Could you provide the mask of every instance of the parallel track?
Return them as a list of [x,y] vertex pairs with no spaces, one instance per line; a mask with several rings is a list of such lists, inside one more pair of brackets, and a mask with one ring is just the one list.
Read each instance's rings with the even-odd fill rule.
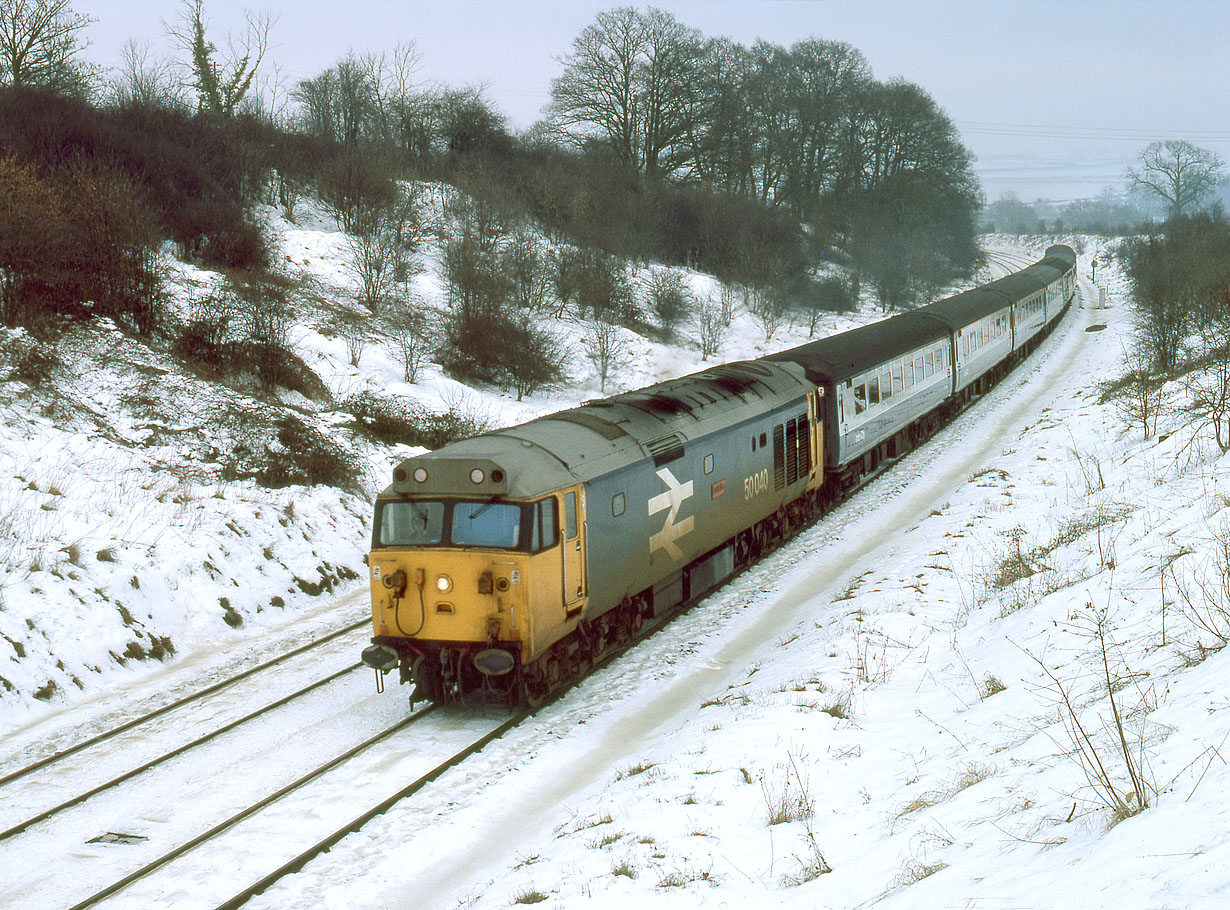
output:
[[[81,910],[93,906],[123,890],[132,884],[205,844],[295,791],[316,780],[350,759],[383,741],[433,712],[435,706],[428,706],[319,766],[290,783],[207,830],[72,906],[69,910]],[[471,748],[462,752],[467,756],[475,750]],[[453,763],[459,760],[454,756]]]
[[181,755],[301,697],[362,667],[361,662],[349,666],[243,716],[107,781],[20,822],[0,832],[0,842],[8,839],[33,825],[50,819],[62,812],[80,804],[170,760]]
[[[185,706],[217,693],[239,682],[307,651],[368,625],[369,620],[365,618],[298,647],[277,657],[169,703],[157,709],[132,719],[64,749],[55,752],[16,771],[0,776],[0,788],[77,753],[105,742],[119,735]],[[6,831],[0,837],[8,836]]]

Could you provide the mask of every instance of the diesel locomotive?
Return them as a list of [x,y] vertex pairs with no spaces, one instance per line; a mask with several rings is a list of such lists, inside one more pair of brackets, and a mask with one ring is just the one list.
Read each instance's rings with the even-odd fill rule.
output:
[[416,697],[449,704],[479,692],[533,705],[635,636],[642,624],[697,599],[819,514],[882,465],[910,449],[1031,351],[1067,310],[1075,291],[1075,253],[1067,246],[1051,246],[1040,261],[1012,275],[935,303],[754,361],[734,362],[467,439],[401,462],[376,502],[369,562],[374,638],[361,657],[381,677],[395,668]]

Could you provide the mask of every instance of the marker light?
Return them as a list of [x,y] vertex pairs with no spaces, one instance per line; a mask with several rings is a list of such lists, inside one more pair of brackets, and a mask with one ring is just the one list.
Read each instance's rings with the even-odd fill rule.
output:
[[452,588],[452,580],[448,575],[442,574],[436,578],[436,584],[437,590],[441,593],[448,593]]
[[480,484],[484,481],[485,477],[484,471],[477,468],[471,471],[470,478],[474,484]]
[[414,478],[416,482],[421,483],[426,482],[428,477],[428,473],[425,468],[420,467],[414,470]]

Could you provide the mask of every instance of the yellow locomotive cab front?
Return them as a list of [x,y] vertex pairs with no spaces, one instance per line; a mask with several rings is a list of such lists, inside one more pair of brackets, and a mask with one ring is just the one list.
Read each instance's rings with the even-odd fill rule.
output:
[[567,631],[569,615],[565,602],[560,498],[552,495],[529,503],[493,497],[422,496],[382,498],[377,502],[372,550],[369,555],[374,643],[364,653],[364,662],[383,673],[399,666],[402,681],[415,683],[415,696],[448,702],[478,688],[512,696],[520,683],[519,668],[536,657],[535,651]]

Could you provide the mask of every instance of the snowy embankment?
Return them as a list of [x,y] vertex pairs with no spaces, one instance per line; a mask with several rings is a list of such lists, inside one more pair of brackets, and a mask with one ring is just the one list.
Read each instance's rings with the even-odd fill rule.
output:
[[[929,444],[797,540],[506,738],[255,902],[270,907],[627,906],[943,907],[983,905],[1213,907],[1228,883],[1225,741],[1230,732],[1215,674],[1225,673],[1216,630],[1226,631],[1230,479],[1209,434],[1176,410],[1148,440],[1096,388],[1117,373],[1131,323],[1122,279],[1099,265],[1112,307],[1088,310],[1097,290],[1082,280],[1085,303],[1025,367]],[[272,490],[220,476],[219,456],[243,444],[245,398],[188,376],[170,359],[100,325],[67,339],[48,384],[0,383],[0,517],[7,574],[0,595],[0,630],[11,652],[0,665],[0,724],[29,742],[48,730],[65,742],[88,725],[194,684],[224,663],[250,659],[318,627],[363,615],[362,566],[370,499],[402,452],[377,449],[337,429],[366,467],[365,489],[348,494],[326,487]],[[391,353],[373,344],[351,368],[343,342],[306,317],[291,332],[297,351],[338,398],[369,388],[484,410],[495,424],[516,422],[600,394],[581,355],[568,392],[519,403],[497,393],[466,391],[431,368],[416,386],[405,386]],[[289,225],[267,213],[289,267],[340,301],[351,281],[338,264],[339,236],[322,224]],[[607,392],[643,385],[704,366],[692,344],[665,346],[629,337],[629,359]],[[806,329],[784,329],[768,341],[742,313],[715,361],[750,357],[805,341]],[[182,294],[200,293],[214,278],[178,265]],[[438,306],[439,281],[430,267],[415,279],[415,293]],[[1135,786],[1121,756],[1116,710],[1139,778]],[[869,312],[828,320],[826,334],[875,317]],[[1091,247],[1079,246],[1081,277],[1089,276]],[[1176,405],[1188,396],[1178,382],[1166,390]],[[334,417],[304,413],[323,427]]]
[[[663,907],[1208,907],[1230,887],[1229,770],[1223,757],[1230,721],[1218,681],[1227,660],[1209,626],[1228,631],[1230,477],[1209,433],[1175,410],[1149,440],[1099,397],[1098,384],[1117,374],[1131,319],[1122,278],[1099,266],[1111,306],[1097,310],[1088,252],[1080,258],[1084,302],[1029,363],[933,441],[810,531],[536,718],[436,784],[434,793],[388,815],[255,903],[263,907]],[[1181,406],[1187,392],[1173,383],[1167,399]]]

